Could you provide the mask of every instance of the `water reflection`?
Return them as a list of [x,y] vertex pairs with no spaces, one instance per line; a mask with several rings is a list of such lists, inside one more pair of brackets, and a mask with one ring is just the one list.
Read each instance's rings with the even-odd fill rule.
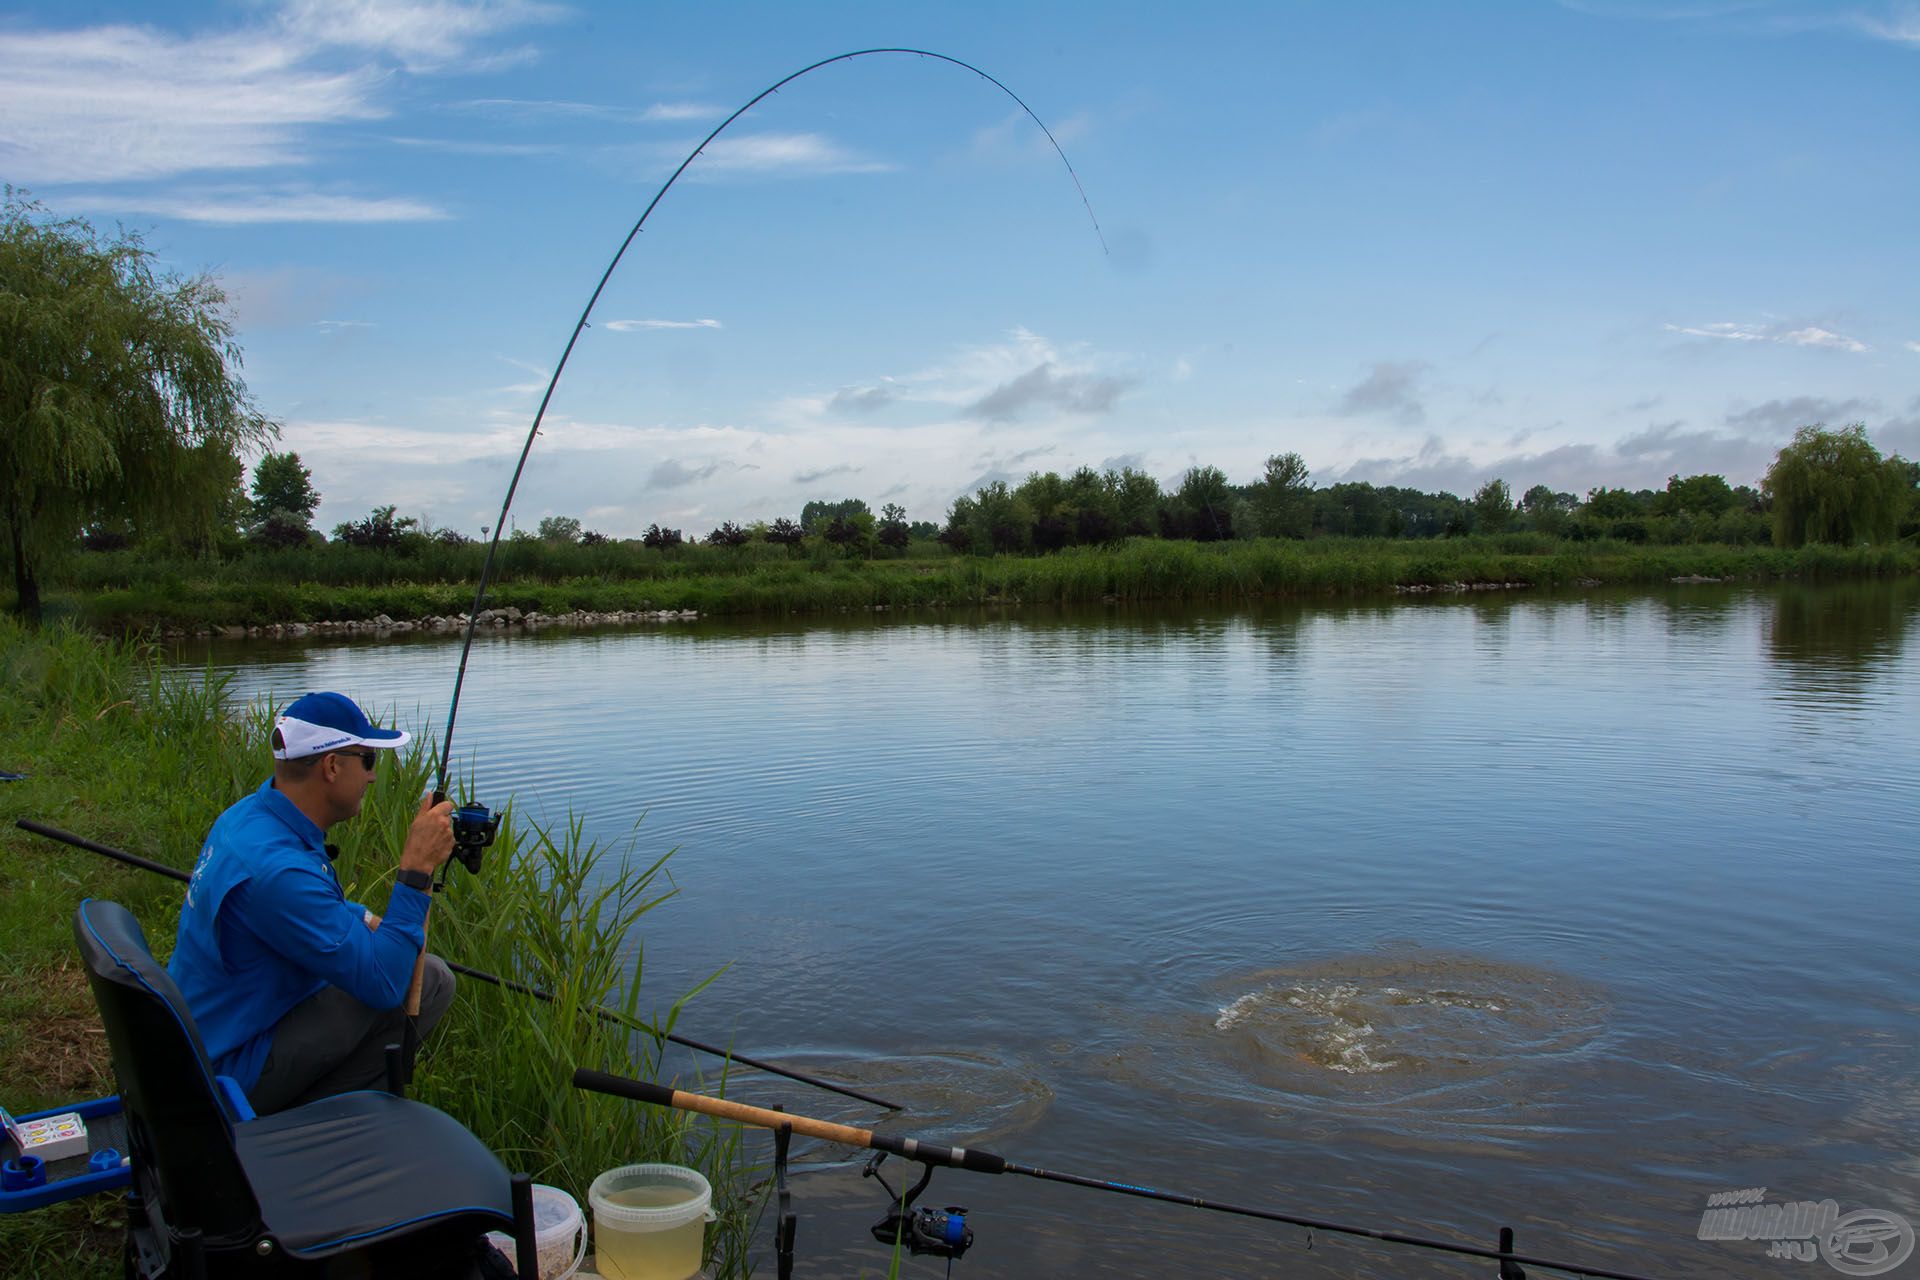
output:
[[1788,583],[1772,592],[1772,615],[1765,629],[1765,652],[1775,662],[1783,697],[1816,710],[1863,706],[1867,688],[1905,655],[1908,630],[1920,608],[1920,579],[1904,579],[1828,585]]
[[[1243,610],[1109,607],[883,616],[480,638],[461,722],[483,794],[514,792],[525,813],[582,812],[593,835],[622,837],[641,812],[640,857],[673,847],[678,897],[647,918],[645,1000],[667,1002],[724,964],[732,966],[685,1011],[686,1031],[912,1096],[899,1130],[990,1142],[1035,1163],[1487,1241],[1506,1222],[1543,1253],[1578,1236],[1597,1264],[1674,1276],[1751,1274],[1757,1259],[1690,1235],[1705,1193],[1765,1184],[1892,1209],[1920,1200],[1920,1169],[1907,1149],[1920,1093],[1920,1009],[1911,996],[1919,877],[1909,825],[1920,796],[1920,675],[1907,636],[1919,599],[1907,583],[1277,602]],[[981,1212],[977,1274],[1455,1275],[1396,1251],[1364,1260],[1353,1244],[1275,1257],[1275,1237],[1252,1227],[984,1180],[938,1184]],[[322,647],[220,647],[210,653],[243,695],[332,687],[437,717],[449,688],[455,644],[444,639]],[[874,1274],[872,1185],[821,1153],[801,1189],[810,1270]],[[743,1093],[864,1125],[879,1119],[746,1075]]]

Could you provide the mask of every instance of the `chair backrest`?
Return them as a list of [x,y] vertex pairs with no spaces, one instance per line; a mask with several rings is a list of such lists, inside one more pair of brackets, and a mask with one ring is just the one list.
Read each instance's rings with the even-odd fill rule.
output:
[[173,1229],[197,1228],[209,1244],[246,1239],[259,1232],[260,1210],[234,1147],[233,1119],[215,1083],[211,1065],[184,998],[166,970],[153,959],[137,920],[120,904],[88,898],[75,912],[74,933],[103,1022],[127,1120],[136,1183],[149,1205]]

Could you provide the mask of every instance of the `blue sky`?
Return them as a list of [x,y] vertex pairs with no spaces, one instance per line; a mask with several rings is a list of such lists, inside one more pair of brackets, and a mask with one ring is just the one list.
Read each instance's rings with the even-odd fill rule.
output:
[[1468,491],[1489,476],[1576,491],[1710,469],[1750,483],[1799,424],[1864,420],[1884,449],[1920,454],[1920,4],[1650,2],[1158,5],[628,4],[382,0],[137,4],[14,4],[0,20],[0,176],[59,210],[138,229],[172,267],[216,274],[232,295],[251,388],[324,492],[323,528],[383,503],[473,533],[493,518],[544,382],[606,261],[672,167],[726,114],[785,73],[838,52],[887,44],[928,48],[975,64],[1016,91],[1054,130],[1082,179],[1105,243],[1045,138],[992,86],[957,68],[908,57],[869,58],[816,71],[743,117],[666,198],[611,283],[561,384],[513,510],[520,525],[567,513],[614,534],[797,514],[809,498],[898,502],[925,520],[986,479],[1131,464],[1169,481],[1198,461],[1250,480],[1270,453],[1300,451],[1320,484],[1346,478]]

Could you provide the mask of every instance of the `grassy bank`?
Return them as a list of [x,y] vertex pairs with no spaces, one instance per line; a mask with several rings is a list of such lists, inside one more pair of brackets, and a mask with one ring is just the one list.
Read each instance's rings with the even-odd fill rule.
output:
[[[171,950],[180,885],[16,830],[15,818],[32,817],[183,869],[189,868],[211,819],[268,771],[261,713],[224,707],[218,691],[161,679],[140,647],[62,629],[33,633],[0,619],[0,768],[30,775],[0,786],[0,1100],[19,1112],[114,1092],[104,1038],[75,955],[70,918],[83,896],[112,898],[133,910],[161,959]],[[720,1221],[710,1233],[720,1274],[741,1275],[757,1205],[737,1131],[575,1090],[566,1081],[576,1064],[653,1078],[658,1063],[654,1041],[584,1013],[591,1005],[625,998],[627,1011],[673,1018],[679,1003],[642,988],[639,959],[621,941],[667,890],[663,858],[623,876],[607,876],[595,866],[629,852],[592,845],[574,828],[546,832],[510,814],[478,877],[457,867],[433,914],[432,946],[450,959],[545,986],[557,999],[548,1006],[473,981],[461,981],[455,1005],[423,1052],[414,1093],[466,1122],[510,1166],[571,1190],[584,1204],[586,1185],[599,1171],[628,1161],[664,1159],[704,1169],[715,1186]],[[121,1223],[117,1198],[103,1196],[0,1220],[0,1251],[9,1273],[50,1277],[118,1274]],[[432,777],[430,757],[418,750],[384,768],[362,816],[334,831],[343,846],[338,868],[350,898],[379,908],[412,807]]]
[[[1389,592],[1398,587],[1518,582],[1541,588],[1656,584],[1687,576],[1757,580],[1865,577],[1920,573],[1920,546],[1774,548],[1706,543],[1653,546],[1610,540],[1576,542],[1523,533],[1482,537],[1396,541],[1377,539],[1256,540],[1208,544],[1140,538],[1114,548],[1074,548],[1044,556],[975,558],[936,552],[893,559],[847,560],[830,555],[790,557],[780,547],[582,548],[511,547],[487,603],[552,614],[689,608],[710,615],[773,615],[869,608],[929,608],[1015,601],[1208,600]],[[470,607],[478,561],[472,548],[454,548],[413,556],[354,548],[308,548],[233,561],[140,561],[128,553],[78,560],[48,597],[49,611],[105,631],[371,619],[382,614],[402,620],[459,614]]]

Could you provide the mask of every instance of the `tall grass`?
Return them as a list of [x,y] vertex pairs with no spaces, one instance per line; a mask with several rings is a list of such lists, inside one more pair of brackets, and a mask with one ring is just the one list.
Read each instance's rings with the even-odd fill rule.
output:
[[[1322,538],[1306,542],[1266,539],[1208,544],[1141,538],[1108,548],[1075,547],[1045,556],[964,557],[941,553],[866,561],[823,555],[796,557],[766,544],[657,550],[517,544],[487,603],[552,614],[653,609],[696,610],[704,614],[765,615],[1033,601],[1062,602],[1228,599],[1391,591],[1395,587],[1508,582],[1555,588],[1587,581],[1642,585],[1690,575],[1747,579],[1865,577],[1920,572],[1920,547],[1910,544],[1852,548],[1813,546],[1793,550],[1717,543],[1646,544],[1607,538],[1569,542],[1536,531],[1451,539],[1408,540]],[[48,591],[50,606],[104,630],[370,619],[382,614],[401,620],[460,614],[470,607],[477,562],[473,548],[441,548],[412,561],[395,553],[344,547],[265,554],[234,561],[138,561],[128,552],[98,556],[118,569],[76,571],[77,586]]]
[[[177,883],[17,831],[13,819],[31,816],[185,870],[219,811],[259,783],[271,766],[264,745],[268,708],[230,709],[220,682],[163,678],[145,646],[61,628],[33,632],[0,617],[0,768],[26,772],[29,780],[0,786],[0,1098],[15,1111],[113,1092],[90,999],[72,961],[71,913],[85,895],[112,898],[133,910],[162,959],[171,950],[180,900]],[[630,943],[645,914],[669,893],[664,856],[635,865],[632,840],[611,847],[588,840],[578,820],[556,830],[529,823],[510,810],[477,876],[455,867],[433,913],[429,945],[440,955],[553,992],[548,1004],[470,980],[460,980],[454,1005],[423,1050],[415,1093],[472,1127],[507,1163],[583,1198],[596,1173],[630,1161],[663,1159],[700,1168],[713,1184],[719,1221],[708,1236],[716,1275],[743,1275],[759,1201],[737,1129],[573,1090],[567,1079],[577,1064],[653,1079],[661,1064],[656,1038],[595,1016],[592,1007],[610,1001],[632,1024],[645,1025],[641,956]],[[431,751],[419,746],[387,761],[361,816],[333,830],[343,849],[338,866],[350,896],[380,911],[405,830],[435,770]],[[102,1275],[117,1268],[118,1203],[104,1197],[25,1215],[0,1215],[0,1256],[23,1274],[52,1277]],[[689,992],[668,1000],[661,1020],[670,1024]],[[690,1086],[724,1090],[725,1076]]]
[[[662,1067],[659,1034],[670,1030],[692,992],[675,995],[656,1026],[642,1010],[642,951],[632,942],[645,914],[674,893],[663,874],[670,854],[639,867],[630,860],[638,840],[607,846],[589,840],[578,818],[557,829],[523,820],[509,807],[476,875],[451,863],[429,923],[431,950],[472,967],[542,989],[553,997],[547,1002],[478,981],[459,979],[455,1006],[427,1045],[415,1083],[416,1095],[460,1118],[510,1165],[569,1191],[584,1209],[591,1180],[605,1169],[640,1161],[665,1161],[700,1169],[713,1185],[717,1223],[707,1238],[716,1275],[745,1275],[748,1245],[759,1206],[739,1130],[687,1114],[642,1106],[572,1088],[571,1072],[584,1065],[652,1081]],[[436,771],[435,756],[416,740],[375,788],[336,864],[351,897],[379,908],[390,887],[396,852]],[[725,1074],[685,1085],[692,1089],[724,1093]]]

